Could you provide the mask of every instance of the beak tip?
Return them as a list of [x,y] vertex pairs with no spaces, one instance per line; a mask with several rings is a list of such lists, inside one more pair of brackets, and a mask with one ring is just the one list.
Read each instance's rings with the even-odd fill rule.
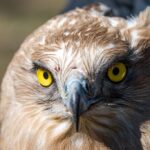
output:
[[78,116],[74,116],[73,119],[75,127],[75,131],[78,132],[79,132],[79,123],[80,119],[79,121],[80,117]]
[[76,123],[76,132],[79,132],[79,124]]

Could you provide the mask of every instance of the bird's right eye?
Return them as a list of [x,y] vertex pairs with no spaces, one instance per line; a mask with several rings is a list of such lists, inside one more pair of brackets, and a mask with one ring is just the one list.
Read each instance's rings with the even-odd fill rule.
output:
[[51,73],[47,70],[46,69],[38,68],[36,73],[38,81],[41,85],[45,87],[49,87],[53,82],[53,78]]

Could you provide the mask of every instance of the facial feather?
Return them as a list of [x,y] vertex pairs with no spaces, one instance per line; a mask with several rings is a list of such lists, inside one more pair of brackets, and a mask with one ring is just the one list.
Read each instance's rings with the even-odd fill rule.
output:
[[[150,63],[149,58],[150,39],[149,32],[149,22],[150,10],[148,8],[132,21],[116,18],[105,17],[98,14],[91,15],[90,10],[82,9],[78,9],[52,19],[28,37],[14,57],[6,73],[2,86],[2,91],[0,107],[1,113],[0,119],[1,121],[0,146],[1,150],[10,149],[18,150],[23,149],[41,150],[76,149],[88,150],[92,149],[97,150],[121,150],[125,149],[130,150],[134,149],[139,150],[143,149],[148,150],[150,144],[149,139],[149,124],[150,114],[149,107],[150,71],[149,67]],[[79,132],[76,133],[71,113],[64,104],[63,98],[67,96],[64,89],[64,85],[69,76],[81,74],[89,81],[91,89],[96,87],[94,93],[103,98],[100,102],[93,105],[84,113],[81,115]],[[106,75],[107,69],[114,63],[119,61],[126,62],[128,69],[128,75],[123,82],[116,84],[109,81]],[[36,71],[33,64],[42,65],[47,68],[52,73],[55,80],[52,86],[47,88],[43,87],[37,82]]]

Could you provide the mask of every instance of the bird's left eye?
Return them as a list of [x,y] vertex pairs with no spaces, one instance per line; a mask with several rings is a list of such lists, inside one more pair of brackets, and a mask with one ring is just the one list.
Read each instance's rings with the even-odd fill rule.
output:
[[52,74],[47,70],[46,69],[38,68],[36,73],[37,75],[38,82],[43,86],[45,87],[49,87],[53,82]]
[[127,73],[127,69],[125,64],[120,62],[118,63],[117,63],[111,66],[108,70],[107,75],[110,81],[115,82],[121,82],[125,77]]

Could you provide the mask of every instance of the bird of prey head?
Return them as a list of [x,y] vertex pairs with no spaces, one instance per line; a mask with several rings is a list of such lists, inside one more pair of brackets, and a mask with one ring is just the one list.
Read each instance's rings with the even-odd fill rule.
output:
[[2,84],[0,110],[0,120],[1,124],[0,141],[0,149],[3,150],[143,150],[149,150],[150,146],[150,31],[150,7],[142,12],[137,17],[127,20],[117,17],[102,16],[102,11],[107,10],[105,5],[97,4],[80,9],[76,9],[65,14],[54,17],[28,37],[15,55],[7,70]]

